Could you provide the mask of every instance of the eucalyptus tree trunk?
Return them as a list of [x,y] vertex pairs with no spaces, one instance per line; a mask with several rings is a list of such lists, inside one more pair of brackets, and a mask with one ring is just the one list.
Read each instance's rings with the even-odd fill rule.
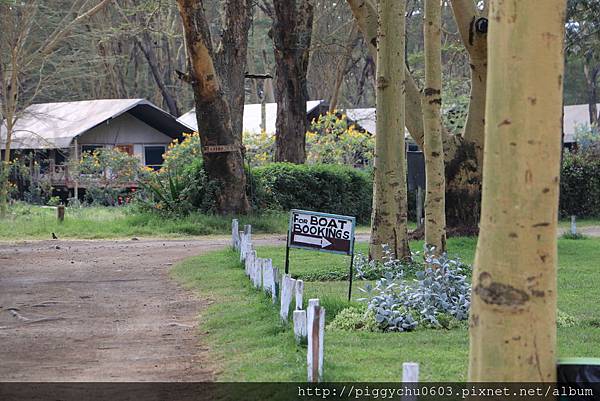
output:
[[275,150],[275,161],[281,162],[304,163],[306,158],[305,143],[305,137],[308,126],[306,104],[308,98],[307,77],[313,20],[313,6],[311,0],[273,0],[273,26],[272,33],[276,68],[275,81],[275,89],[277,106]]
[[[445,191],[446,219],[448,227],[462,231],[476,231],[479,220],[481,176],[483,145],[483,130],[486,92],[485,87],[487,68],[487,42],[486,9],[479,10],[472,0],[451,0],[452,7],[462,41],[469,54],[471,61],[471,99],[467,121],[463,135],[452,135],[442,126],[446,187]],[[409,70],[405,68],[406,88],[405,102],[406,106],[406,127],[417,144],[423,149],[424,143],[423,110],[421,102],[421,92]],[[367,43],[369,51],[375,60],[376,49],[377,15],[373,0],[346,0]]]
[[[214,53],[208,23],[200,0],[178,0],[179,9],[183,23],[183,28],[189,59],[189,79],[193,88],[195,101],[197,122],[200,135],[204,166],[208,178],[212,181],[218,183],[219,187],[216,198],[217,207],[221,213],[246,213],[249,209],[249,204],[246,193],[246,178],[243,161],[241,138],[234,131],[231,115],[231,109],[221,83],[221,78],[214,66]],[[225,151],[213,153],[210,148],[216,145],[224,145]]]
[[383,254],[382,245],[387,244],[397,259],[401,259],[410,257],[407,230],[407,189],[404,130],[405,124],[405,104],[404,100],[405,82],[405,52],[405,1],[380,0],[378,4],[379,19],[376,82],[376,127],[374,171],[373,208],[371,225],[372,229],[369,253],[371,259],[381,259]]
[[473,289],[470,322],[470,352],[469,381],[540,382],[554,382],[556,378],[556,309],[557,221],[561,141],[561,125],[564,21],[566,0],[547,0],[541,8],[538,2],[493,0],[491,6],[490,46],[486,114],[481,223],[473,274]]
[[439,0],[425,0],[424,25],[425,75],[425,87],[422,100],[423,109],[424,145],[426,181],[425,214],[425,244],[435,247],[435,253],[438,255],[446,251],[445,185],[444,166],[444,156],[442,138],[441,99],[441,83],[442,79],[441,64],[441,8]]

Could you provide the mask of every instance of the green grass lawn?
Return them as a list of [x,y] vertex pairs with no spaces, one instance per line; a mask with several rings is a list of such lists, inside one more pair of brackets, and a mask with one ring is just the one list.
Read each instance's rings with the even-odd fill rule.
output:
[[[111,238],[123,238],[135,236],[146,237],[185,237],[201,235],[231,235],[231,217],[193,213],[183,217],[168,217],[155,213],[142,211],[134,207],[99,207],[65,208],[65,221],[58,223],[55,208],[17,204],[10,207],[8,215],[4,219],[0,219],[0,240],[45,239],[50,239],[52,231],[60,238],[94,239]],[[249,215],[240,217],[240,224],[251,224],[255,233],[281,233],[287,230],[287,214],[271,212],[258,215]]]
[[[50,239],[52,231],[60,238],[92,239],[115,238],[125,238],[134,236],[147,237],[175,238],[206,235],[230,235],[232,216],[223,216],[194,213],[179,217],[168,217],[155,213],[142,211],[138,208],[130,206],[120,207],[97,207],[65,208],[65,222],[57,222],[56,207],[38,206],[18,203],[11,206],[6,217],[0,220],[0,240]],[[289,213],[268,211],[260,214],[251,214],[238,217],[241,227],[245,224],[251,224],[254,233],[266,233],[285,234],[287,230]],[[369,232],[369,226],[358,226],[356,232]]]
[[[244,274],[237,254],[230,250],[222,250],[187,260],[173,268],[173,276],[213,301],[200,317],[202,331],[208,331],[206,340],[214,356],[213,365],[219,371],[218,380],[229,381],[305,381],[306,348],[295,344],[291,327],[280,323],[278,317],[278,309],[261,293],[253,289]],[[419,329],[410,333],[384,333],[327,331],[325,342],[326,353],[325,380],[336,381],[400,381],[402,361],[420,362],[422,381],[466,381],[468,352],[468,333],[466,327],[450,330]],[[559,357],[600,357],[600,313],[595,303],[600,297],[600,272],[596,261],[600,260],[600,239],[560,240],[559,241],[559,308],[579,320],[575,327],[558,329]],[[290,272],[299,277],[310,278],[316,272],[347,271],[347,257],[292,249]],[[346,281],[305,282],[305,298],[319,297],[327,311],[328,320],[338,311],[347,306],[347,282]],[[467,263],[472,263],[476,240],[472,238],[454,238],[449,240],[449,253],[460,256]],[[262,247],[257,249],[259,257],[272,257],[276,266],[283,267],[284,250],[276,247]],[[354,284],[355,295],[364,282]],[[413,249],[420,249],[420,243],[411,243]],[[358,250],[365,250],[365,244],[358,244]]]

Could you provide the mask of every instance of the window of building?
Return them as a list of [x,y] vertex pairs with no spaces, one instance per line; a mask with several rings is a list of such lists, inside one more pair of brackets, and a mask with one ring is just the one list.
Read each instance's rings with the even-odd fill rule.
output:
[[165,152],[166,148],[164,145],[155,145],[151,146],[144,146],[144,155],[145,165],[154,169],[157,170],[161,167],[164,161],[163,156]]
[[129,155],[129,156],[133,156],[134,151],[133,150],[133,145],[131,144],[118,144],[120,145],[115,145],[115,149],[119,151],[123,152]]
[[90,154],[94,152],[94,150],[99,149],[105,147],[102,145],[82,145],[81,148],[81,154],[85,153],[86,152],[90,153]]

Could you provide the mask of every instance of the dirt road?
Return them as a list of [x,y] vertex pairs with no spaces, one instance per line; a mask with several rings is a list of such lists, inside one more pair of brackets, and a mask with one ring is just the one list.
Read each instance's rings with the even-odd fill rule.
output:
[[[202,328],[196,328],[197,316],[207,302],[179,286],[167,273],[173,264],[185,258],[229,245],[229,239],[223,238],[186,241],[168,240],[35,241],[12,244],[0,242],[0,381],[205,381],[215,378],[207,362],[209,350],[202,345]],[[255,236],[255,245],[283,243],[285,236]],[[600,227],[588,227],[580,229],[585,235],[600,236]],[[357,240],[368,240],[368,234],[358,234]]]
[[167,275],[170,267],[179,260],[228,245],[227,239],[207,239],[192,241],[133,240],[113,241],[39,241],[0,245],[0,381],[204,381],[213,379],[213,373],[206,364],[208,350],[202,346],[202,330],[196,328],[198,312],[203,308],[203,301],[180,286]]

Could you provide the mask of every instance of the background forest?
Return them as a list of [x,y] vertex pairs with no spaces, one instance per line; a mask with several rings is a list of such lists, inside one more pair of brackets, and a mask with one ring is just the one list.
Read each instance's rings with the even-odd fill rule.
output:
[[[29,68],[22,80],[21,108],[31,103],[85,100],[95,98],[146,98],[178,117],[193,107],[193,97],[190,85],[179,79],[177,71],[186,71],[186,57],[180,17],[175,2],[164,0],[125,0],[113,3],[74,28],[61,46]],[[307,80],[309,99],[331,100],[340,82],[337,107],[373,107],[375,102],[373,85],[375,65],[355,24],[350,10],[345,1],[314,1],[314,17]],[[586,21],[592,28],[582,37],[580,33],[568,35],[565,82],[565,105],[587,103],[597,87],[600,67],[600,43],[596,40],[598,5],[596,1],[574,0],[569,2],[570,18],[575,21]],[[460,39],[451,10],[447,5],[442,14],[443,88],[444,107],[459,126],[469,96],[469,60]],[[253,7],[247,57],[249,74],[274,74],[273,44],[270,34],[273,25],[262,0]],[[70,1],[53,0],[39,2],[40,11],[28,32],[28,51],[32,52],[60,26],[61,22],[82,9],[87,9],[93,2],[82,0]],[[419,81],[423,78],[422,1],[409,0],[407,7],[407,39],[406,56],[410,69]],[[246,103],[259,103],[265,96],[267,101],[273,101],[273,88],[265,88],[261,79],[246,79]],[[204,3],[214,38],[222,31],[222,1],[208,0]],[[6,52],[2,49],[2,63],[6,62]],[[4,27],[11,21],[1,21]],[[8,34],[3,28],[1,35]]]

